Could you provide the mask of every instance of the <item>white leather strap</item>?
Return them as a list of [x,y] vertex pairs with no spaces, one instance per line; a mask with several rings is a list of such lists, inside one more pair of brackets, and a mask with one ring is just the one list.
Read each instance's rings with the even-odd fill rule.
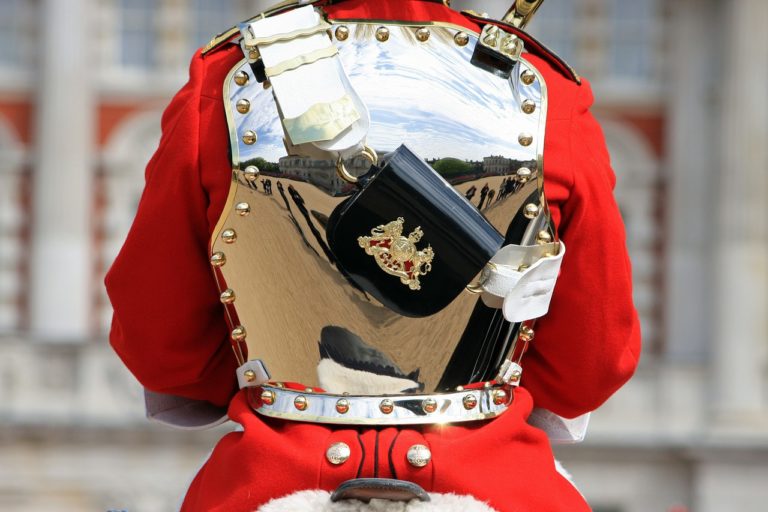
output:
[[247,361],[241,366],[236,371],[239,386],[241,389],[249,387],[254,387],[259,386],[269,381],[270,376],[261,360],[255,359]]
[[544,408],[534,408],[528,418],[529,424],[545,431],[551,442],[557,444],[564,444],[579,443],[585,439],[591,414],[590,412],[572,419],[568,419],[560,416]]
[[[484,271],[482,278],[482,300],[486,306],[501,309],[506,320],[513,322],[520,322],[541,317],[547,313],[551,298],[565,251],[564,242],[532,246],[507,245],[498,251]],[[553,254],[546,253],[542,255],[542,251],[553,251]]]
[[[246,48],[256,47],[268,74],[281,119],[305,121],[282,123],[287,137],[286,146],[296,155],[333,159],[354,156],[363,150],[370,123],[368,110],[350,83],[334,45],[324,30],[318,30],[326,25],[319,14],[310,5],[262,19],[240,26]],[[305,120],[318,119],[317,126],[308,127]]]

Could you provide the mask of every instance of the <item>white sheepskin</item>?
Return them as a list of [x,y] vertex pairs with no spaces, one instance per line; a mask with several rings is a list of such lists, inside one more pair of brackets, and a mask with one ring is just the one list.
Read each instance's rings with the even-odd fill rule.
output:
[[453,494],[444,494],[430,493],[431,502],[422,502],[415,500],[408,502],[396,502],[374,499],[368,504],[355,500],[345,500],[334,503],[330,501],[330,492],[315,490],[306,490],[273,500],[259,508],[257,512],[402,512],[496,512],[494,508],[469,496],[461,496]]

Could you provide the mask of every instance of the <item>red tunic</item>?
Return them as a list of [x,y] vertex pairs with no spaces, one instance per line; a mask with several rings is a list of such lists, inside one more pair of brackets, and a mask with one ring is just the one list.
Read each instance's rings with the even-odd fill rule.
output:
[[[191,63],[189,82],[178,92],[163,115],[161,144],[146,169],[146,185],[133,226],[105,281],[115,313],[110,338],[111,344],[140,382],[149,390],[229,408],[229,418],[243,425],[245,431],[225,435],[192,485],[184,507],[189,510],[252,510],[272,497],[307,488],[333,489],[340,481],[357,476],[395,477],[416,481],[428,491],[472,494],[501,510],[565,510],[588,509],[576,491],[555,472],[550,447],[544,433],[525,423],[533,404],[570,418],[596,409],[633,374],[640,352],[639,322],[631,299],[631,270],[625,246],[624,226],[612,193],[615,180],[601,129],[588,110],[593,100],[589,83],[578,84],[564,75],[544,53],[525,56],[544,76],[548,90],[547,129],[544,150],[545,192],[558,232],[568,248],[547,316],[537,322],[535,339],[523,360],[524,378],[510,410],[494,421],[453,426],[416,428],[347,429],[266,419],[254,414],[236,388],[235,367],[222,307],[208,259],[208,243],[230,188],[229,140],[221,90],[227,72],[243,57],[239,46],[230,45],[205,55],[196,54]],[[327,8],[331,17],[446,21],[477,30],[471,21],[439,4],[404,0],[371,3],[355,0]],[[431,447],[433,462],[423,469],[412,468],[405,461],[405,450],[418,441]],[[326,447],[340,439],[353,447],[353,458],[338,467],[324,460]]]

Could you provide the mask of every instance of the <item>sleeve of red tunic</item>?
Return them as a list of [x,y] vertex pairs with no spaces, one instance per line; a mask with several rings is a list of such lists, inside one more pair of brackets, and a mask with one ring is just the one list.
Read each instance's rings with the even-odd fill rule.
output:
[[[214,110],[204,93],[206,66],[199,54],[192,60],[189,82],[179,91],[163,114],[161,142],[146,170],[146,182],[135,219],[124,245],[106,277],[106,286],[114,311],[110,340],[113,348],[136,377],[150,393],[154,408],[192,407],[194,403],[221,408],[226,406],[236,387],[235,363],[216,286],[208,259],[208,241],[210,230],[210,193],[204,185],[206,177],[201,175],[201,165],[208,157],[201,154],[201,132],[206,133],[208,121],[206,112]],[[219,99],[217,114],[224,118]],[[227,177],[230,171],[225,161],[223,171]],[[221,150],[222,158],[226,159],[226,145]],[[178,397],[194,400],[178,402]],[[226,141],[225,130],[221,136]]]
[[545,142],[545,191],[559,235],[567,248],[548,314],[537,323],[535,339],[524,359],[524,385],[532,394],[536,405],[570,418],[596,409],[630,378],[637,365],[640,349],[639,323],[632,299],[631,267],[626,249],[623,221],[613,195],[615,180],[602,131],[589,110],[593,100],[589,84],[585,82],[580,86],[553,76],[551,87],[548,79],[551,112]]

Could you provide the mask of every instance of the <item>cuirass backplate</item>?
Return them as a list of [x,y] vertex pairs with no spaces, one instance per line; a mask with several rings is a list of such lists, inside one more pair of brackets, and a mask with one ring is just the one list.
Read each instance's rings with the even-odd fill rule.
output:
[[[359,393],[431,392],[493,377],[507,352],[516,327],[504,321],[500,312],[486,308],[475,294],[464,292],[445,309],[422,319],[397,315],[354,287],[338,271],[329,257],[324,227],[333,210],[355,190],[336,173],[336,162],[286,155],[281,123],[270,88],[258,83],[245,60],[231,71],[224,86],[233,165],[233,179],[228,202],[212,238],[211,248],[223,297],[236,337],[246,341],[249,359],[262,359],[272,379]],[[415,37],[418,26],[389,23],[386,41],[376,37],[380,24],[346,23],[348,38],[333,37],[349,78],[371,113],[368,145],[383,155],[404,143],[434,167],[512,243],[530,243],[543,222],[524,215],[525,205],[543,206],[542,155],[546,114],[546,89],[540,73],[522,57],[508,79],[497,76],[470,63],[477,36],[449,26],[430,26],[426,42]],[[382,380],[366,389],[345,389],[355,374],[333,373],[334,364],[381,374]],[[362,157],[346,164],[354,172],[363,173],[371,163]],[[374,226],[360,226],[360,236],[370,236]],[[447,371],[449,364],[462,366],[461,371]]]

